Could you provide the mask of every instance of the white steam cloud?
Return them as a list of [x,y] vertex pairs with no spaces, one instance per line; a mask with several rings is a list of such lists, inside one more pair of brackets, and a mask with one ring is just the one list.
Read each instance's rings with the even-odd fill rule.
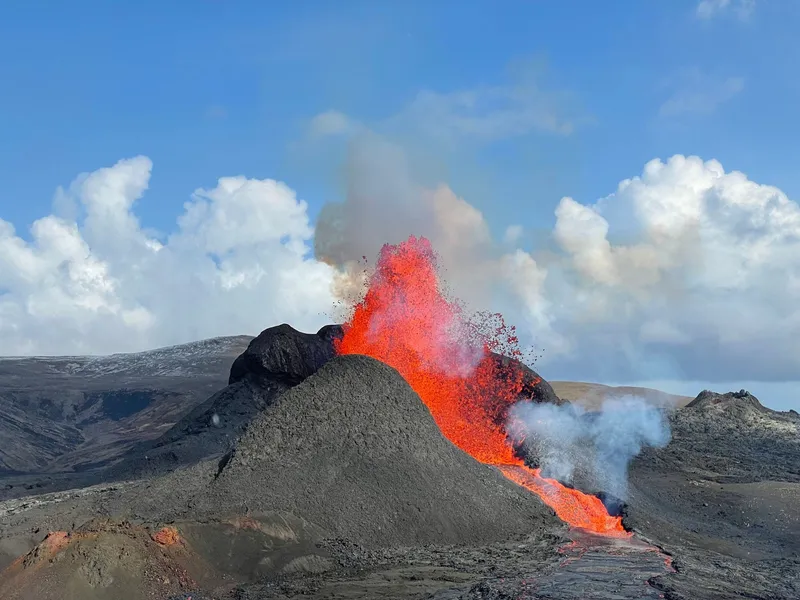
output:
[[509,417],[509,430],[524,440],[527,450],[538,460],[543,476],[553,478],[565,483],[572,483],[577,477],[597,491],[605,492],[620,500],[627,499],[627,473],[630,462],[645,447],[665,447],[670,439],[670,431],[664,411],[635,396],[606,399],[599,412],[587,412],[575,404],[556,405],[529,403],[519,403],[512,408]]
[[[432,189],[417,184],[403,149],[367,132],[352,145],[346,166],[347,188],[344,202],[325,204],[318,220],[315,238],[315,252],[319,258],[345,269],[349,275],[339,282],[346,287],[338,291],[346,298],[358,295],[363,282],[357,275],[363,272],[363,256],[373,265],[382,245],[400,243],[411,234],[428,238],[432,243],[448,283],[455,295],[473,309],[486,308],[490,303],[490,290],[497,285],[508,286],[517,273],[517,264],[522,268],[536,263],[530,256],[520,250],[504,254],[496,248],[484,215],[444,184]],[[544,299],[538,296],[537,281],[535,276],[524,282],[533,303],[544,304]],[[345,289],[351,283],[356,289]]]

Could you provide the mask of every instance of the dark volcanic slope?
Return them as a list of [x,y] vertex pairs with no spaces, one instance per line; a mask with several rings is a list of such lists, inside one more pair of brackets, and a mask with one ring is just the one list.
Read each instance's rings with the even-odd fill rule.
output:
[[185,598],[182,593],[184,587],[193,583],[191,574],[183,565],[189,566],[196,572],[207,566],[181,544],[162,539],[171,530],[164,530],[161,536],[153,535],[144,528],[98,520],[71,532],[52,532],[36,547],[0,572],[0,596],[5,600],[105,600],[109,599],[140,600],[152,598]]
[[[253,417],[269,405],[279,396],[317,371],[335,355],[333,341],[342,335],[342,327],[338,325],[325,325],[315,334],[300,333],[286,323],[263,331],[234,362],[230,370],[229,385],[195,408],[159,438],[141,445],[131,452],[124,462],[113,469],[114,478],[123,478],[161,473],[201,460],[221,456],[233,448],[235,441]],[[549,384],[528,367],[511,359],[495,354],[492,358],[506,366],[512,363],[523,371],[523,384],[522,397],[540,402],[561,403]]]
[[424,404],[396,370],[371,358],[353,355],[335,358],[301,384],[279,397],[253,420],[206,496],[195,500],[197,509],[209,513],[284,510],[302,516],[334,535],[345,536],[365,544],[387,545],[400,543],[490,541],[559,522],[538,498],[508,481],[495,469],[478,463],[444,438]]
[[182,419],[156,440],[139,445],[121,464],[112,469],[115,478],[157,474],[205,459],[220,456],[232,448],[237,438],[252,418],[270,404],[282,393],[301,382],[334,356],[332,339],[341,333],[341,327],[334,325],[325,326],[315,334],[300,333],[286,323],[265,330],[252,341],[231,367],[228,385],[189,412]]
[[[196,583],[208,590],[222,584],[222,580],[201,582],[205,574],[225,573],[244,584],[262,576],[272,578],[324,571],[350,577],[374,563],[357,543],[381,553],[388,546],[427,543],[486,543],[513,539],[499,551],[505,559],[524,553],[531,565],[554,557],[552,532],[563,531],[563,525],[537,497],[505,479],[495,468],[479,464],[444,438],[423,403],[396,370],[367,356],[334,357],[321,369],[262,408],[252,419],[225,464],[212,460],[153,477],[83,491],[63,492],[0,504],[0,568],[28,549],[29,553],[0,573],[0,592],[13,589],[20,598],[100,598],[114,590],[117,574],[125,589],[114,597],[139,600],[154,593],[151,583],[167,579],[174,585],[174,560],[196,575]],[[469,574],[458,574],[458,568],[420,567],[405,578],[425,577],[427,589],[439,589],[454,581],[471,580],[497,563],[490,550],[485,559],[478,549],[469,560]],[[156,529],[167,523],[185,540],[177,547],[181,555],[164,554],[139,533],[142,522]],[[74,528],[97,514],[138,523],[135,527],[110,525],[98,529]],[[59,550],[38,542],[46,531],[61,531]],[[445,550],[431,565],[448,563],[451,550]],[[131,575],[146,578],[141,586],[127,583]],[[58,595],[67,588],[72,596]]]
[[225,385],[231,364],[252,338],[241,336],[213,339],[146,352],[98,357],[56,357],[0,358],[0,464],[0,473],[57,471],[87,468],[120,455],[137,442],[159,436],[191,408]]
[[658,579],[669,599],[722,598],[800,598],[800,424],[800,416],[792,412],[781,413],[763,407],[755,397],[743,391],[721,395],[706,391],[671,417],[673,439],[665,449],[647,450],[632,463],[631,488],[626,524],[659,541],[676,556],[677,575]]

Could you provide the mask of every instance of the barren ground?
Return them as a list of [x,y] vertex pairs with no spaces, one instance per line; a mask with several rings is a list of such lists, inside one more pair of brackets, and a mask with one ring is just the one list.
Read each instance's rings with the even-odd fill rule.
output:
[[629,395],[643,398],[657,406],[666,407],[683,407],[691,401],[692,397],[676,395],[649,388],[626,386],[611,386],[595,383],[564,381],[549,381],[555,392],[561,398],[580,405],[588,410],[599,409],[605,399]]
[[[271,598],[484,599],[636,599],[701,600],[737,598],[780,600],[800,599],[800,415],[766,410],[751,396],[705,394],[672,414],[673,441],[664,449],[644,451],[632,464],[624,523],[635,533],[629,540],[605,539],[566,529],[544,507],[526,508],[535,498],[509,502],[519,494],[488,467],[457,467],[461,460],[430,437],[436,432],[421,424],[413,395],[398,394],[391,376],[380,371],[369,376],[338,374],[332,387],[315,376],[293,390],[282,403],[269,398],[251,406],[238,395],[244,415],[261,414],[242,451],[220,462],[218,457],[133,480],[85,487],[77,474],[48,474],[49,486],[36,488],[43,474],[12,474],[0,480],[6,500],[0,501],[0,597],[12,600],[98,599],[251,600]],[[558,382],[552,387],[569,399],[570,393],[594,399],[610,394],[640,394],[663,406],[677,401],[656,391]],[[342,420],[327,420],[323,414],[329,392],[348,414]],[[291,446],[293,457],[282,471],[270,461]],[[193,441],[206,430],[196,424],[178,427]],[[337,477],[362,496],[336,495]],[[475,534],[506,515],[502,532]],[[385,416],[377,413],[386,402],[397,402]],[[296,403],[309,422],[291,412]],[[320,494],[314,482],[333,486]],[[304,446],[299,435],[317,434]],[[347,395],[365,385],[351,404]],[[383,484],[371,487],[376,469]],[[475,487],[487,485],[496,490],[477,493]],[[426,511],[426,518],[409,519],[419,510]],[[435,523],[451,523],[438,533]],[[459,505],[473,507],[459,515]],[[209,421],[204,412],[197,424]]]

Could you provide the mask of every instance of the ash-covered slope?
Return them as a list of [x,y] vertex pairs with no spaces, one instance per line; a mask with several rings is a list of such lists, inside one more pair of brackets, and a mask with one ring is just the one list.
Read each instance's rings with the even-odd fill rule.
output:
[[282,510],[299,515],[333,534],[373,546],[432,542],[458,543],[496,540],[559,523],[552,513],[536,496],[509,482],[496,469],[478,463],[444,438],[424,404],[396,370],[367,356],[351,355],[334,358],[315,374],[274,401],[252,420],[229,460],[207,492],[193,501],[196,509],[204,513]]
[[[233,363],[230,370],[229,385],[192,410],[158,439],[142,444],[129,454],[123,462],[110,470],[114,478],[133,477],[163,473],[180,466],[215,457],[220,457],[233,449],[237,439],[252,418],[269,405],[279,396],[313,374],[335,356],[334,341],[344,333],[340,325],[326,325],[315,334],[301,333],[286,323],[264,330]],[[512,364],[523,372],[521,398],[542,402],[561,403],[550,385],[529,367],[510,358],[494,354],[492,358],[506,367]]]
[[704,391],[685,407],[671,415],[672,441],[665,449],[645,449],[633,462],[630,473],[631,488],[625,524],[657,540],[676,556],[678,575],[660,579],[659,584],[669,598],[800,598],[800,496],[800,416],[795,412],[777,412],[764,407],[756,397],[743,390],[722,394]]
[[663,461],[668,470],[678,467],[682,470],[721,483],[745,483],[763,480],[789,481],[800,482],[800,415],[793,411],[784,412],[774,411],[762,405],[754,395],[743,390],[722,394],[704,390],[683,409],[675,412],[669,419],[674,438],[667,448],[657,451],[647,451],[646,456],[655,461]]
[[111,472],[115,478],[157,474],[205,459],[220,456],[232,448],[236,439],[254,416],[272,403],[277,397],[315,372],[334,355],[332,340],[342,332],[338,325],[327,325],[314,334],[301,333],[285,323],[262,331],[235,360],[230,369],[228,385],[197,406],[157,439],[139,446],[120,464],[112,468]]
[[0,573],[0,597],[6,600],[104,600],[112,598],[120,600],[143,600],[153,598],[186,598],[185,590],[197,587],[194,578],[209,568],[202,558],[193,553],[171,527],[155,533],[122,521],[118,523],[98,518],[71,532],[61,531],[50,532],[43,541]]
[[240,336],[212,339],[145,352],[97,357],[44,357],[0,358],[0,454],[0,474],[64,471],[86,469],[114,459],[138,442],[159,436],[191,408],[225,385],[232,362],[252,338]]

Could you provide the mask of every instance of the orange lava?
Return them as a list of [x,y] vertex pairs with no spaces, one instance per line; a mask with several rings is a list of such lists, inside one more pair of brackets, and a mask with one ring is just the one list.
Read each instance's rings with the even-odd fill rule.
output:
[[180,536],[176,528],[168,526],[161,529],[151,536],[155,542],[162,546],[172,546],[180,542]]
[[335,344],[339,354],[361,354],[371,356],[397,369],[425,403],[445,437],[480,462],[498,467],[507,478],[535,493],[570,525],[604,535],[627,536],[619,517],[611,517],[598,498],[564,486],[557,481],[541,477],[538,470],[528,468],[516,454],[505,429],[509,408],[518,401],[523,388],[523,372],[512,363],[504,365],[490,355],[493,350],[517,359],[522,355],[513,328],[507,328],[499,315],[481,315],[480,321],[468,320],[458,304],[448,301],[440,285],[434,252],[428,239],[411,237],[403,243],[383,246],[364,299],[355,306],[352,317],[344,326],[344,337]]
[[58,553],[62,549],[69,543],[70,537],[69,533],[62,531],[50,531],[40,545],[41,548],[45,550],[51,555]]

